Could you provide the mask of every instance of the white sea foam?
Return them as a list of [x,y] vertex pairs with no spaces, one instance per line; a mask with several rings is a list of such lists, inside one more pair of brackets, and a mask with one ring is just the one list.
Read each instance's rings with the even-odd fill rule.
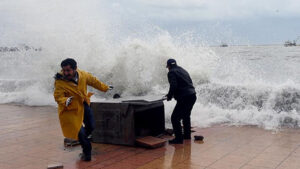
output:
[[[11,52],[0,52],[0,103],[17,103],[29,105],[56,105],[52,96],[53,90],[54,74],[60,70],[60,62],[67,57],[72,57],[78,61],[78,67],[92,73],[104,82],[115,86],[115,90],[104,94],[96,91],[96,95],[91,100],[111,99],[113,94],[118,93],[125,97],[149,96],[151,95],[162,96],[167,93],[168,87],[166,63],[168,58],[175,58],[181,66],[188,70],[194,82],[197,92],[198,99],[192,113],[192,124],[202,127],[223,123],[242,125],[255,125],[269,129],[276,129],[284,126],[299,127],[300,111],[300,68],[299,47],[286,48],[279,46],[238,46],[225,48],[209,47],[200,39],[196,40],[188,33],[178,36],[170,34],[166,31],[152,25],[146,25],[145,31],[137,33],[129,32],[127,37],[123,35],[122,26],[109,23],[104,9],[99,15],[98,10],[104,8],[99,5],[100,1],[92,1],[85,3],[78,1],[67,2],[55,1],[57,3],[46,3],[47,7],[43,6],[44,1],[31,0],[35,3],[23,3],[19,4],[22,9],[17,11],[18,7],[14,8],[7,8],[7,17],[16,18],[16,28],[3,30],[3,36],[0,40],[1,46],[16,47],[22,50]],[[167,121],[170,125],[170,115],[176,102],[165,102]],[[24,44],[19,44],[22,42],[29,46],[30,50],[25,50]],[[7,7],[13,4],[8,1],[4,1]]]

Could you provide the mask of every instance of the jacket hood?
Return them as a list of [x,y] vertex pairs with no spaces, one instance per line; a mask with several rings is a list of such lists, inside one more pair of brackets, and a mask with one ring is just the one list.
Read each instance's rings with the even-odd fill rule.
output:
[[64,78],[62,74],[63,73],[57,73],[54,75],[54,79],[57,80],[63,80]]

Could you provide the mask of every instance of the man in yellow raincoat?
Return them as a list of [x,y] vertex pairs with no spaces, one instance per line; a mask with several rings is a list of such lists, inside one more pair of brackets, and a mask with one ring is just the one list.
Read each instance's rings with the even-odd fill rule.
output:
[[91,86],[101,91],[105,92],[113,88],[113,87],[105,84],[100,81],[90,73],[77,69],[77,62],[73,59],[69,58],[62,61],[61,64],[62,69],[61,73],[57,73],[55,76],[55,83],[54,98],[58,105],[58,113],[61,126],[63,134],[66,138],[71,138],[79,141],[82,147],[83,151],[81,159],[85,161],[91,161],[91,153],[92,147],[89,138],[89,136],[92,132],[95,126],[93,115],[90,108],[90,98],[92,95],[92,93],[87,93],[87,85]]

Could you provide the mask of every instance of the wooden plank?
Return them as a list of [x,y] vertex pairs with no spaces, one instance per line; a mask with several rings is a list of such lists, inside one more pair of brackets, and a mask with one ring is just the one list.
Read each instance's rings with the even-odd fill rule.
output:
[[55,164],[49,164],[47,168],[48,169],[63,169],[63,165],[59,163]]
[[164,139],[158,138],[151,136],[147,136],[145,137],[144,137],[136,139],[136,143],[141,146],[148,148],[156,148],[161,147],[165,144],[166,140]]

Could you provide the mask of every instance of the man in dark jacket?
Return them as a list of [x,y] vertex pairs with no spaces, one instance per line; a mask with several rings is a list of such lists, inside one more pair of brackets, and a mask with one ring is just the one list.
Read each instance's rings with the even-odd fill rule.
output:
[[[196,94],[195,89],[193,85],[192,79],[190,77],[188,72],[176,64],[176,60],[170,58],[167,62],[167,68],[169,69],[168,78],[170,84],[170,88],[167,95],[167,100],[169,101],[173,98],[178,101],[171,116],[171,120],[173,128],[175,134],[175,138],[169,141],[170,144],[182,144],[184,139],[191,139],[191,122],[190,117],[193,106],[196,101]],[[184,132],[184,136],[182,133],[182,127],[180,121],[183,120]]]

